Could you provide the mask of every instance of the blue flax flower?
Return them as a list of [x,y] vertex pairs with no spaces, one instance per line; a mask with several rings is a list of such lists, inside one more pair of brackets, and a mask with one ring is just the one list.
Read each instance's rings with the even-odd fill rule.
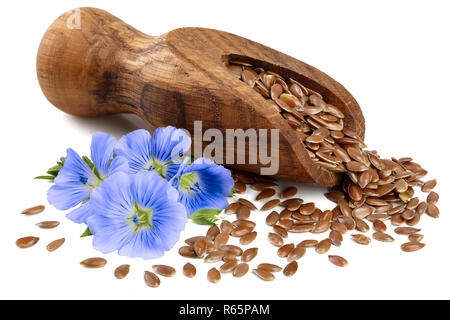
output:
[[172,178],[171,182],[179,192],[179,200],[186,208],[188,215],[192,214],[197,210],[206,208],[213,209],[224,209],[228,204],[226,197],[230,195],[234,184],[230,171],[206,158],[198,158],[192,164],[188,165],[186,160],[183,162],[177,174]]
[[178,202],[178,193],[169,183],[154,172],[141,170],[137,174],[131,175],[120,172],[108,178],[92,195],[90,200],[92,213],[87,220],[87,224],[94,237],[93,242],[94,248],[104,253],[108,253],[117,250],[119,255],[149,259],[161,257],[164,253],[172,248],[179,239],[180,232],[184,230],[187,220],[185,207]]
[[88,201],[93,190],[101,184],[108,177],[117,172],[123,171],[127,172],[128,168],[128,164],[126,159],[122,157],[117,157],[113,159],[113,151],[115,143],[115,138],[105,133],[94,133],[92,138],[91,149],[91,157],[94,167],[92,168],[71,148],[67,149],[67,155],[63,167],[59,172],[54,181],[55,184],[50,188],[47,194],[48,202],[59,210],[66,210],[74,207],[83,202],[81,206],[67,214],[68,218],[77,223],[81,223],[85,222],[87,217],[90,213],[90,205]]
[[153,138],[147,130],[140,129],[132,132],[121,138],[114,149],[114,153],[119,156],[123,156],[127,158],[129,163],[130,171],[133,174],[141,170],[156,171],[162,177],[168,180],[174,176],[178,170],[183,156],[189,149],[191,144],[191,138],[182,130],[170,126],[158,128],[154,131]]

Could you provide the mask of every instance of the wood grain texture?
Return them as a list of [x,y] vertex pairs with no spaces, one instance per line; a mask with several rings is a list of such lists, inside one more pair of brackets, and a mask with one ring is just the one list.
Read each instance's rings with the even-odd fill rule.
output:
[[[200,28],[181,28],[156,37],[146,35],[106,12],[96,8],[81,8],[81,29],[70,29],[65,25],[70,13],[63,14],[48,29],[41,42],[37,59],[37,74],[41,88],[49,101],[64,112],[79,116],[94,116],[116,113],[136,113],[152,128],[170,125],[188,130],[193,133],[194,120],[202,120],[203,129],[216,128],[225,133],[225,129],[280,129],[280,169],[276,177],[301,182],[313,182],[330,187],[338,183],[340,176],[320,167],[310,159],[300,139],[283,118],[268,105],[260,95],[229,72],[224,65],[223,59],[237,56],[286,76],[293,77],[324,96],[325,100],[341,109],[345,115],[345,126],[356,131],[360,137],[364,137],[365,125],[362,113],[355,99],[339,83],[315,68],[280,52],[239,36],[220,31]],[[262,165],[236,164],[230,167],[257,173]]]

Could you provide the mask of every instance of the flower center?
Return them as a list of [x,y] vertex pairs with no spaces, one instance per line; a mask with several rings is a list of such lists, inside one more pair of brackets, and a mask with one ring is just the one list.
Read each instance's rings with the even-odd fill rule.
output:
[[154,210],[151,208],[144,208],[135,202],[133,208],[131,214],[126,217],[125,219],[128,223],[132,229],[132,233],[135,234],[140,231],[149,229],[153,228],[152,217]]
[[147,166],[140,169],[142,169],[151,171],[155,171],[160,176],[165,179],[166,177],[167,168],[170,163],[172,163],[171,161],[167,162],[163,162],[153,157],[152,157],[149,162]]
[[199,176],[197,172],[191,172],[189,173],[183,174],[180,179],[179,191],[189,195],[193,194],[199,191],[200,191],[201,186],[200,185],[200,181]]

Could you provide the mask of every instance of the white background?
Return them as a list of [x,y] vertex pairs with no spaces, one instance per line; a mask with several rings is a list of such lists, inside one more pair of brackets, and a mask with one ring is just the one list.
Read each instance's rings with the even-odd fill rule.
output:
[[[448,1],[171,1],[67,1],[12,1],[3,4],[0,13],[0,80],[2,113],[0,117],[1,142],[0,155],[1,180],[0,261],[0,298],[46,298],[198,299],[236,299],[387,298],[450,298],[450,280],[448,191],[449,85],[449,56],[450,7]],[[42,173],[71,147],[83,154],[89,154],[90,136],[94,131],[105,131],[117,136],[145,125],[134,117],[118,116],[93,119],[81,119],[64,114],[49,103],[40,90],[35,74],[35,59],[40,39],[51,22],[63,12],[81,6],[95,6],[106,10],[149,35],[158,35],[178,27],[193,26],[214,28],[231,32],[267,45],[317,67],[343,84],[354,96],[361,106],[366,119],[366,144],[387,157],[411,156],[429,170],[429,178],[438,178],[439,183],[441,219],[435,220],[424,215],[421,224],[427,246],[419,252],[406,254],[400,251],[401,236],[393,244],[373,242],[367,247],[358,245],[347,239],[341,248],[333,247],[330,253],[342,255],[350,261],[347,268],[338,268],[329,263],[326,256],[310,251],[299,263],[299,272],[291,279],[278,274],[276,281],[266,283],[249,274],[240,280],[224,274],[219,284],[211,284],[206,279],[206,272],[211,266],[197,261],[198,276],[191,280],[181,275],[181,268],[185,261],[176,252],[182,241],[162,259],[150,261],[120,257],[115,253],[107,255],[108,264],[104,269],[88,270],[81,267],[78,262],[88,257],[102,255],[91,248],[91,238],[78,239],[85,227],[67,221],[62,213],[50,207],[42,214],[30,218],[19,214],[24,208],[38,204],[46,204],[47,183],[31,179]],[[259,235],[255,245],[260,247],[260,255],[251,265],[261,262],[285,263],[276,256],[276,248],[267,243],[263,213],[253,213]],[[143,270],[150,270],[153,263],[167,263],[179,269],[175,278],[162,278],[159,289],[147,288],[143,282]],[[323,188],[300,185],[302,197],[307,201],[317,201],[322,209],[332,205],[322,197]],[[42,240],[33,248],[21,250],[15,246],[15,239],[28,235],[38,235]],[[121,263],[130,263],[133,269],[125,280],[116,280],[113,276],[113,269]],[[51,240],[65,236],[67,243],[56,252],[48,253],[44,248]],[[61,220],[61,226],[52,230],[41,230],[33,225],[42,220]],[[182,235],[182,239],[205,232],[207,228],[189,224]],[[293,235],[289,239],[297,243],[311,235]]]

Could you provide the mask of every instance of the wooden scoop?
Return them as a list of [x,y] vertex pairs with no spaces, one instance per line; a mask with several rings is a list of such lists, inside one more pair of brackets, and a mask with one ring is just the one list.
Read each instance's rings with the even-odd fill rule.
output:
[[[326,186],[336,185],[339,181],[339,174],[324,169],[311,160],[298,134],[265,100],[262,96],[230,72],[224,65],[224,60],[237,58],[276,72],[287,78],[294,78],[322,95],[326,101],[338,107],[345,115],[344,126],[355,131],[363,139],[365,127],[363,115],[355,99],[339,83],[315,68],[282,53],[255,42],[226,32],[200,28],[181,28],[156,37],[149,36],[133,28],[114,16],[102,10],[93,8],[81,8],[79,12],[81,17],[79,28],[73,28],[70,22],[76,12],[68,12],[60,16],[48,29],[41,42],[37,58],[37,72],[40,86],[48,100],[59,109],[76,116],[95,116],[119,113],[135,113],[153,128],[170,125],[188,130],[193,134],[195,120],[202,120],[203,130],[215,127],[225,134],[225,129],[279,129],[279,170],[275,177],[299,182],[313,182]],[[230,167],[256,173],[266,165],[258,164],[235,164]],[[237,152],[224,149],[224,159],[227,152]]]

